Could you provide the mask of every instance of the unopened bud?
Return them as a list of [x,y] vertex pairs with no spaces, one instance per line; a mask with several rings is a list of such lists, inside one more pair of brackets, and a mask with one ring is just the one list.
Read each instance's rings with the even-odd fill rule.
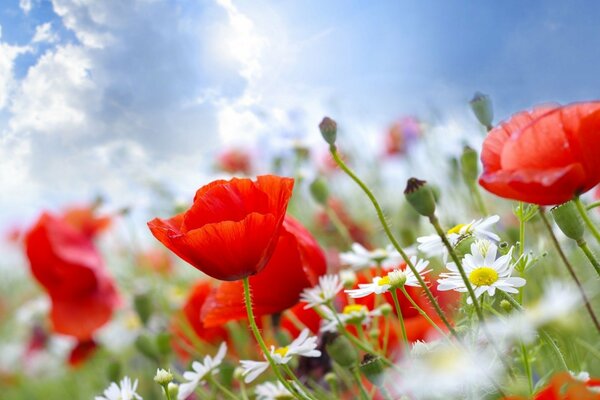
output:
[[154,377],[154,381],[160,385],[164,386],[171,382],[173,380],[173,376],[171,372],[169,370],[161,369],[157,369],[157,371]]
[[474,114],[480,123],[488,129],[488,131],[492,129],[493,113],[493,108],[491,100],[489,96],[480,92],[476,92],[470,103],[471,108]]
[[389,280],[390,285],[394,288],[402,288],[406,282],[407,278],[406,274],[403,271],[399,270],[393,270],[388,273],[387,276]]
[[373,384],[377,386],[382,386],[384,379],[384,367],[383,363],[379,357],[371,354],[366,354],[363,359],[360,365],[360,370],[365,377]]
[[506,312],[510,312],[512,309],[513,308],[510,302],[506,300],[502,300],[500,303],[500,307]]
[[463,178],[468,185],[474,184],[477,180],[479,173],[478,159],[478,155],[476,151],[470,147],[465,146],[462,154],[460,160],[462,174]]
[[369,330],[368,334],[369,338],[374,339],[378,339],[380,336],[381,335],[381,331],[377,328],[372,328],[374,329]]
[[318,126],[324,139],[328,144],[333,145],[335,144],[337,133],[337,125],[335,121],[329,117],[325,117]]
[[309,188],[312,196],[315,201],[321,205],[326,206],[329,195],[329,190],[327,185],[325,181],[322,177],[318,177],[311,183]]
[[146,325],[151,315],[153,310],[152,299],[148,291],[143,293],[137,294],[134,297],[134,308],[138,316],[143,324]]
[[562,232],[568,237],[574,240],[578,241],[582,239],[584,234],[584,227],[582,219],[573,201],[570,201],[550,209],[556,223]]
[[404,192],[406,199],[418,213],[423,216],[430,217],[434,216],[436,206],[434,195],[426,181],[423,181],[416,178],[410,178],[407,182],[406,188]]
[[355,285],[357,282],[357,276],[355,272],[349,269],[345,269],[347,270],[341,270],[339,273],[340,279],[345,289],[352,289]]
[[392,306],[390,304],[386,303],[385,303],[378,307],[378,310],[381,312],[382,316],[387,316],[391,314],[393,310]]
[[242,380],[244,377],[244,369],[240,367],[236,367],[233,372],[233,379],[236,380]]
[[172,399],[177,399],[179,391],[179,385],[175,383],[172,382],[168,384],[167,389],[168,394],[169,392],[169,397]]
[[145,334],[142,334],[136,339],[134,344],[138,351],[148,358],[155,361],[159,360],[160,357],[157,349],[155,344],[149,336]]
[[349,340],[344,336],[337,335],[331,340],[326,344],[326,350],[330,357],[338,364],[343,367],[349,367],[356,364],[359,356],[355,348]]

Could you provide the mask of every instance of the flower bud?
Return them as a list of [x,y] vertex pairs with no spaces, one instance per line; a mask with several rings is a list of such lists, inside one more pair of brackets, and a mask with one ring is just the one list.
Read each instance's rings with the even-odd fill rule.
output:
[[562,232],[568,237],[574,240],[578,241],[582,239],[584,234],[584,227],[582,219],[576,208],[576,207],[572,200],[550,209],[556,223]]
[[369,330],[368,335],[370,339],[374,339],[375,340],[379,338],[381,334],[381,333],[380,329],[376,328],[372,328],[374,329]]
[[424,181],[414,178],[410,178],[407,182],[406,188],[404,192],[406,199],[418,213],[423,216],[430,217],[434,216],[436,206],[434,196],[429,185]]
[[385,303],[378,307],[378,309],[381,313],[382,316],[387,316],[391,314],[393,310],[392,306],[390,304],[386,303]]
[[403,271],[399,270],[393,270],[388,273],[387,276],[389,280],[390,285],[394,288],[399,288],[403,287],[406,282],[407,278],[406,274]]
[[513,307],[512,306],[510,302],[504,299],[500,303],[500,307],[507,313],[511,311]]
[[167,387],[167,391],[171,399],[177,399],[179,391],[179,385],[175,383],[171,382],[170,382]]
[[168,370],[162,369],[157,369],[157,371],[153,379],[157,383],[162,386],[166,385],[172,381],[173,377],[172,373]]
[[350,341],[344,336],[337,335],[326,344],[326,350],[329,356],[338,364],[343,367],[349,367],[356,364],[359,356],[357,351]]
[[142,334],[135,340],[134,344],[138,351],[148,358],[154,361],[158,361],[160,357],[158,350],[155,344],[148,335]]
[[332,119],[328,117],[324,117],[322,121],[319,125],[319,128],[324,139],[328,144],[333,146],[335,144],[337,132],[337,126],[336,122]]
[[480,92],[476,92],[470,103],[471,108],[474,114],[480,123],[488,129],[488,131],[492,129],[493,113],[493,108],[491,100],[489,96]]
[[134,308],[138,316],[143,324],[146,325],[151,315],[153,310],[152,299],[149,293],[145,291],[145,293],[136,294],[134,297]]
[[309,186],[310,191],[313,198],[318,204],[325,206],[327,202],[329,195],[329,191],[327,185],[325,181],[322,177],[317,177]]
[[384,367],[383,363],[379,357],[371,354],[366,354],[360,364],[360,370],[365,377],[373,384],[377,386],[382,386],[384,379]]
[[474,184],[477,180],[479,173],[478,159],[478,155],[476,151],[469,146],[465,146],[462,154],[460,159],[461,169],[462,174],[463,178],[467,184]]
[[347,270],[341,270],[339,273],[340,279],[344,288],[347,289],[351,289],[354,287],[357,282],[357,276],[355,272],[349,269],[345,269]]
[[244,369],[240,367],[236,367],[233,372],[233,379],[238,381],[243,379],[244,377]]

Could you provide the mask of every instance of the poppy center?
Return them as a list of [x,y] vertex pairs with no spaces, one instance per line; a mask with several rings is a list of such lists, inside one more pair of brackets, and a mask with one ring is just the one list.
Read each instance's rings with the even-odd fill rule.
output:
[[499,277],[497,271],[490,267],[483,266],[472,271],[469,275],[469,281],[473,284],[477,286],[487,286],[491,285],[497,281]]

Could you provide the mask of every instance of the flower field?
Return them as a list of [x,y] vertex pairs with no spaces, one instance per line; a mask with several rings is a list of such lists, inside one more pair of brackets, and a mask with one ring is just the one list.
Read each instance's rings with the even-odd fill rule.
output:
[[37,217],[5,232],[6,245],[21,256],[18,262],[0,270],[0,399],[192,400],[197,399],[297,399],[508,399],[600,399],[600,212],[600,102],[537,106],[517,111],[505,121],[495,121],[491,98],[478,92],[469,104],[477,128],[462,134],[460,151],[444,158],[444,132],[415,117],[403,117],[377,138],[382,145],[376,155],[352,146],[352,128],[327,116],[312,128],[323,140],[314,146],[297,141],[289,144],[285,156],[260,161],[244,148],[226,149],[214,159],[216,179],[198,182],[184,202],[166,195],[141,222],[130,207],[118,208],[100,198],[85,204],[65,204],[62,208],[39,210]]

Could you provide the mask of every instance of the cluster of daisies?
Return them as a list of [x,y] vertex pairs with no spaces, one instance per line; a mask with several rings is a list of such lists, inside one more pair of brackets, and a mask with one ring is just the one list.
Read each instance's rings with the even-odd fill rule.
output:
[[[420,287],[431,271],[428,260],[416,257],[418,252],[429,256],[440,256],[444,261],[447,271],[441,273],[437,279],[438,291],[453,290],[465,294],[468,289],[455,262],[447,262],[448,252],[438,235],[417,238],[418,246],[407,250],[410,255],[409,261],[405,263],[400,253],[391,246],[370,251],[359,244],[353,244],[351,251],[340,255],[341,261],[347,268],[335,274],[321,276],[317,285],[302,292],[301,299],[305,304],[305,309],[312,308],[322,317],[320,332],[335,332],[343,329],[348,324],[368,326],[374,318],[382,316],[389,308],[387,303],[372,310],[363,305],[350,303],[339,313],[333,302],[342,290],[351,298],[360,298],[372,295],[379,295],[409,286]],[[527,282],[522,278],[512,276],[515,266],[512,247],[502,255],[498,246],[499,237],[488,229],[500,219],[497,215],[455,226],[446,233],[448,241],[454,246],[466,236],[476,239],[470,246],[470,252],[462,257],[462,266],[477,299],[485,293],[493,297],[497,290],[514,294]],[[190,370],[183,373],[184,381],[173,392],[178,400],[185,400],[202,384],[213,382],[213,376],[219,372],[219,368],[227,353],[227,346],[223,342],[214,357],[207,355],[202,362],[194,360]],[[269,356],[276,364],[284,367],[295,357],[321,357],[316,336],[310,336],[309,329],[305,329],[287,346],[276,348],[272,345]],[[135,400],[142,398],[135,393],[137,382],[125,377],[119,384],[113,383],[104,393],[104,397],[96,397],[96,400]],[[280,382],[265,382],[254,388],[257,400],[293,398],[291,392]],[[246,384],[252,382],[269,368],[266,354],[263,360],[240,360],[241,376]],[[379,276],[374,276],[369,283],[360,283],[356,289],[356,272],[374,266],[380,271]],[[158,383],[165,383],[165,392],[176,387],[169,372],[159,369],[155,378]],[[472,303],[469,296],[467,302]]]

